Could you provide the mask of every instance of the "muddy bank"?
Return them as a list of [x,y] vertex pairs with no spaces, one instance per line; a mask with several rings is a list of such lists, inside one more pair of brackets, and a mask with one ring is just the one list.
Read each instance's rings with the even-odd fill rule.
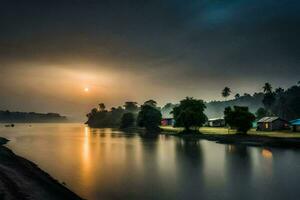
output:
[[3,145],[9,141],[3,138],[0,138],[0,200],[64,200],[83,200],[80,197],[65,187],[56,180],[51,177],[50,175],[43,171],[35,164],[15,154],[9,149]]

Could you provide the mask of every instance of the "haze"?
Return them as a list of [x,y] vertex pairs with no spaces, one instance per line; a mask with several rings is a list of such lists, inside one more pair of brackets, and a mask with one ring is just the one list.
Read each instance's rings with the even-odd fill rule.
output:
[[41,1],[23,1],[3,0],[0,6],[0,88],[2,92],[0,100],[0,109],[20,111],[57,112],[81,120],[89,110],[100,102],[105,102],[108,107],[122,105],[124,101],[132,100],[140,103],[151,98],[157,100],[160,105],[170,102],[176,102],[188,95],[209,101],[221,99],[220,91],[226,86],[230,87],[234,93],[252,93],[261,90],[262,85],[268,81],[274,86],[287,87],[299,81],[300,29],[300,2],[295,0],[276,1],[270,0],[230,0],[226,1],[216,0],[127,0],[83,1],[79,0]]

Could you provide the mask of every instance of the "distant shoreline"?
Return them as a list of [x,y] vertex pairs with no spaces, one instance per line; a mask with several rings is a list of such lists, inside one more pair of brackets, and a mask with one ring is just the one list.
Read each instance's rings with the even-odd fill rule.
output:
[[48,200],[54,199],[59,200],[82,200],[82,198],[77,195],[53,178],[48,174],[42,170],[34,163],[13,153],[11,150],[4,146],[9,140],[0,137],[0,199],[9,200],[22,199],[27,200],[41,200],[39,199]]

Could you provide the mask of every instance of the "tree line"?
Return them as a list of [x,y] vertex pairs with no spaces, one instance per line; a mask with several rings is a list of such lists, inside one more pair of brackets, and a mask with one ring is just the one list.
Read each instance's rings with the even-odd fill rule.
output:
[[[183,127],[185,132],[191,133],[191,132],[196,131],[207,122],[208,118],[205,113],[207,105],[203,100],[191,97],[187,97],[176,104],[167,103],[163,108],[158,107],[156,101],[152,100],[148,100],[139,106],[137,102],[127,102],[122,106],[112,108],[108,111],[103,103],[100,103],[98,107],[91,110],[91,112],[87,114],[88,119],[87,124],[92,127],[119,127],[123,129],[134,127],[143,127],[149,132],[159,132],[162,118],[162,113],[168,113],[173,117],[175,122],[174,127]],[[258,109],[255,115],[250,112],[248,106],[227,106],[223,111],[225,121],[228,126],[240,133],[245,134],[252,127],[252,123],[257,119],[266,116],[278,115],[286,119],[291,119],[300,117],[300,86],[295,85],[285,90],[281,88],[276,88],[274,92],[270,83],[266,83],[263,87],[262,103],[264,107]],[[229,87],[225,87],[221,93],[223,97],[227,99],[231,95],[231,90]],[[236,93],[235,98],[244,98]]]

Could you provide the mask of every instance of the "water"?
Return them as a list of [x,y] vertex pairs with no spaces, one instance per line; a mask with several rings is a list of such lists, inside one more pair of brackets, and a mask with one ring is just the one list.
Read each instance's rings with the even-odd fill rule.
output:
[[83,197],[91,200],[130,199],[211,199],[215,200],[224,199],[248,200],[255,199],[263,200],[300,199],[300,151],[293,150],[271,149],[217,144],[213,142],[192,140],[186,140],[170,136],[144,137],[137,134],[127,134],[113,129],[90,129],[80,124],[31,124],[17,124],[15,128],[6,128],[1,125],[0,130],[0,135],[11,140],[7,145],[18,154],[34,162],[61,182],[65,182],[68,187]]

